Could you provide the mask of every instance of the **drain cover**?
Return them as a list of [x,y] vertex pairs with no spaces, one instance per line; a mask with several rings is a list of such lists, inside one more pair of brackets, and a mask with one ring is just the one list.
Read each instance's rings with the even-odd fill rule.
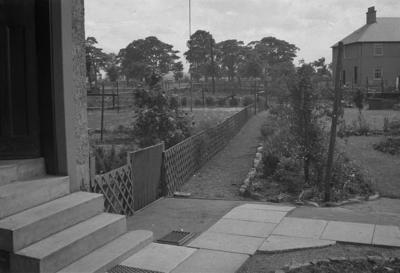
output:
[[182,245],[192,238],[195,234],[196,233],[181,231],[172,231],[163,237],[158,240],[157,242],[167,244],[177,245],[180,246]]
[[108,271],[108,273],[162,273],[164,272],[155,271],[144,269],[137,268],[126,266],[120,265],[115,266],[115,267]]

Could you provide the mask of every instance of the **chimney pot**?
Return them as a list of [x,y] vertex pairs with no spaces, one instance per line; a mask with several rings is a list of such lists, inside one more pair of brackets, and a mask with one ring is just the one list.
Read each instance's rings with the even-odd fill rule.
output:
[[372,24],[377,22],[376,17],[376,11],[374,5],[373,7],[369,7],[368,9],[367,16],[367,24]]

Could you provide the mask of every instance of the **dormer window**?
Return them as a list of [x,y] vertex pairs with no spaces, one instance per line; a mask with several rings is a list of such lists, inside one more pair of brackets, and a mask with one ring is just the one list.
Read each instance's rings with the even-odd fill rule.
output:
[[384,52],[383,54],[383,44],[374,44],[374,56],[383,56]]

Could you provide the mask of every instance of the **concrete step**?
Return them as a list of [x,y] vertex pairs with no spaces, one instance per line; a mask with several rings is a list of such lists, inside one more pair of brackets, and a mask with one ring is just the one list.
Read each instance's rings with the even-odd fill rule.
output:
[[29,245],[39,241],[53,234],[87,219],[99,214],[103,211],[104,199],[102,195],[93,193],[83,192],[77,192],[68,195],[10,216],[0,220],[0,250],[5,250],[9,252],[15,252]]
[[14,181],[23,180],[36,177],[45,175],[46,173],[44,159],[42,158],[36,158],[32,159],[12,160],[0,160],[0,186],[8,184]]
[[141,230],[135,230],[127,233],[123,235],[111,242],[68,266],[60,270],[58,273],[77,273],[75,272],[92,273],[105,272],[118,264],[124,260],[142,249],[153,241],[153,234],[151,231]]
[[8,216],[39,205],[66,195],[69,193],[69,177],[51,176],[43,176],[45,177],[40,177],[27,181],[18,181],[0,187],[0,219]]
[[76,225],[66,229],[47,238],[18,251],[10,256],[10,271],[13,272],[51,273],[59,270],[74,262],[98,248],[102,246],[126,232],[126,220],[125,216],[113,214],[102,213]]

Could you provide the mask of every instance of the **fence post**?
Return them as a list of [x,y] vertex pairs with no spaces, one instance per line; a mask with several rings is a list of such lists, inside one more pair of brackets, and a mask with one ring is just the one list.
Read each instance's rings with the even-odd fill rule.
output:
[[116,84],[117,90],[117,111],[119,114],[120,106],[119,91],[119,84],[117,80]]
[[100,134],[101,132],[100,138],[101,142],[103,141],[103,137],[104,121],[104,83],[102,83],[102,96],[101,113],[101,130]]

